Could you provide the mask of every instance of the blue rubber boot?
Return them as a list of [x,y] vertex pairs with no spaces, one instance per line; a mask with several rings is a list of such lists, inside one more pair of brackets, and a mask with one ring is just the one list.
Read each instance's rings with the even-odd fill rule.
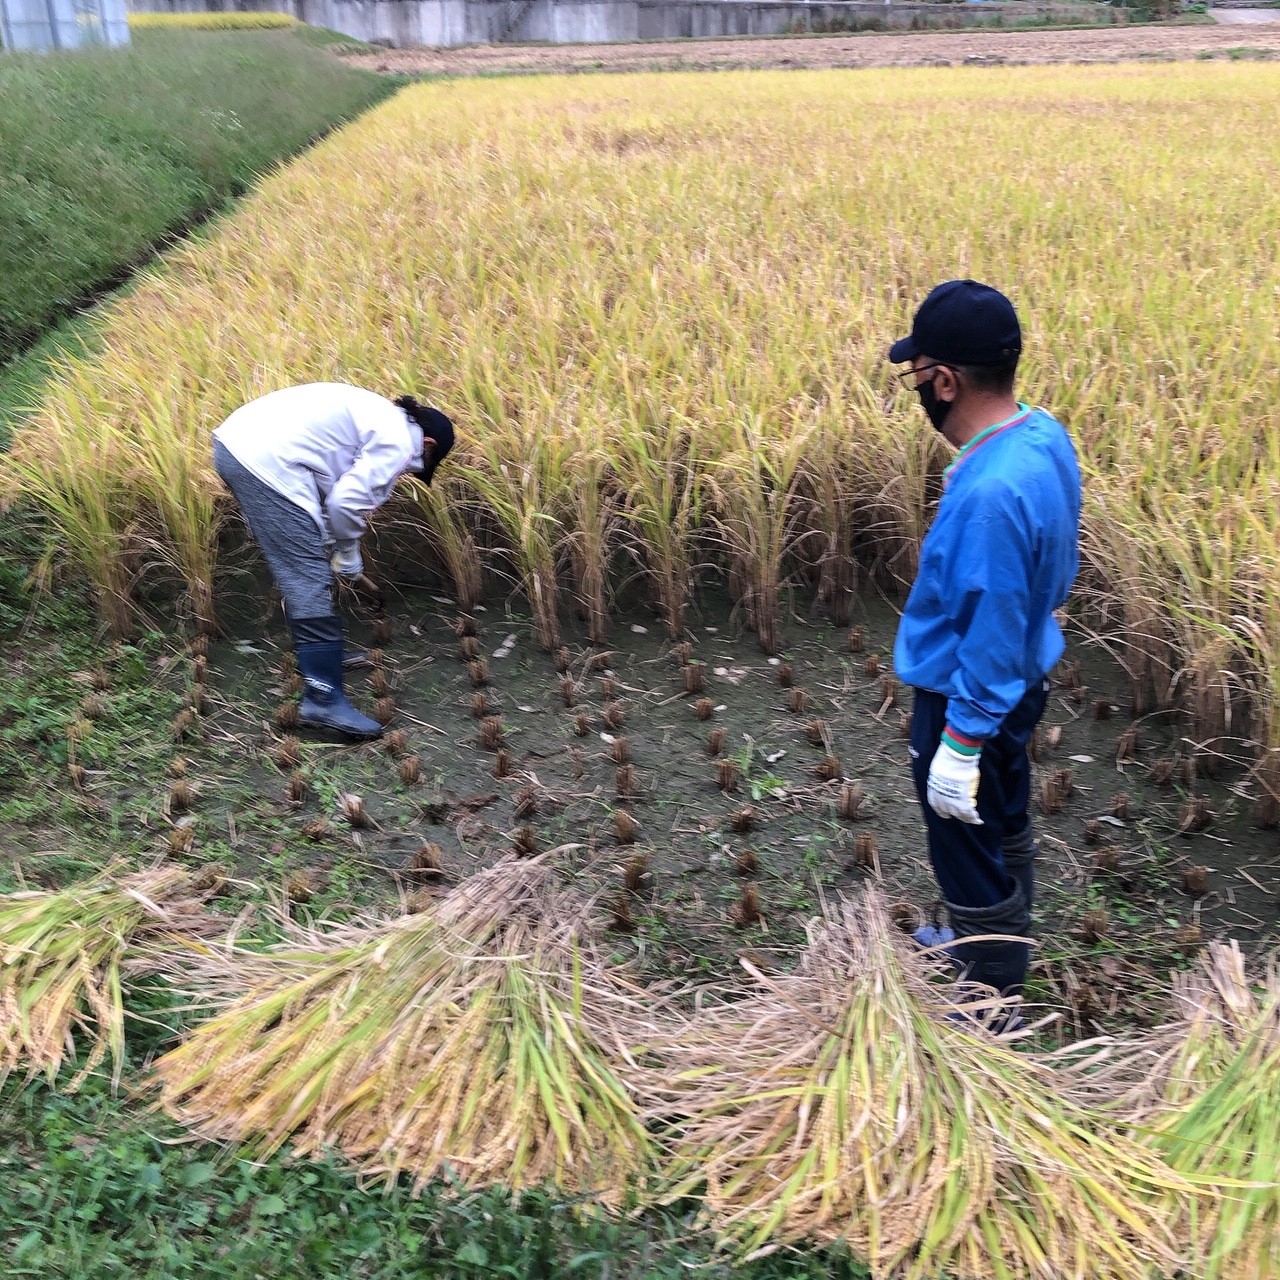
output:
[[355,739],[372,739],[382,736],[382,726],[356,709],[346,697],[343,685],[343,647],[340,623],[336,617],[296,620],[291,623],[298,669],[303,679],[304,689],[299,709],[301,724],[306,727],[325,730]]

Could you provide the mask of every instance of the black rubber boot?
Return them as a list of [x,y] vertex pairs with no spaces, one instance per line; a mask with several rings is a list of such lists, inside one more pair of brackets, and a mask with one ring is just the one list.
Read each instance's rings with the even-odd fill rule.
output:
[[299,710],[302,726],[331,731],[350,738],[370,739],[382,736],[382,726],[356,709],[346,697],[343,686],[343,648],[340,623],[336,617],[314,619],[302,619],[291,622],[298,669],[303,678],[304,690]]
[[1035,839],[1032,824],[1029,818],[1023,831],[1016,835],[1004,837],[1002,855],[1006,870],[1022,890],[1029,922],[1033,910],[1035,893],[1035,859],[1038,853],[1038,843]]
[[1029,960],[1030,944],[1013,940],[999,941],[967,942],[967,938],[993,934],[1028,936],[1030,921],[1022,889],[1019,884],[1008,899],[991,907],[975,908],[946,904],[957,939],[947,950],[960,963],[964,980],[990,987],[1005,996],[1020,996],[1025,981]]

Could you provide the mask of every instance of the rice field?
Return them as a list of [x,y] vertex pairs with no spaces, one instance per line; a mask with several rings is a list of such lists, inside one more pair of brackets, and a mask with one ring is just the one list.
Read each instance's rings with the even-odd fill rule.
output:
[[[47,947],[74,898],[0,900],[0,941],[60,998],[54,1015],[29,1028],[20,981],[0,990],[0,1068],[55,1071],[87,1033],[91,1063],[119,1061],[126,941],[209,1009],[150,1077],[168,1111],[202,1136],[260,1153],[339,1151],[367,1179],[553,1186],[612,1208],[692,1196],[734,1257],[839,1237],[878,1275],[1045,1276],[1222,1275],[1274,1264],[1274,1159],[1257,1148],[1274,1092],[1276,979],[1250,983],[1238,954],[1219,946],[1195,969],[1205,935],[1241,925],[1266,941],[1274,912],[1273,838],[1247,829],[1280,820],[1280,452],[1274,424],[1280,332],[1277,69],[1193,66],[674,76],[418,84],[273,175],[207,238],[182,248],[107,313],[96,352],[66,364],[0,466],[4,500],[39,507],[50,531],[47,570],[87,576],[116,636],[177,605],[184,649],[162,664],[180,698],[166,771],[122,770],[95,754],[126,659],[106,656],[67,735],[69,787],[87,815],[108,812],[140,852],[203,868],[200,880],[174,879],[165,911],[103,886],[92,955]],[[939,1016],[937,973],[901,940],[930,910],[919,820],[903,755],[909,703],[889,666],[896,601],[910,584],[947,455],[883,359],[931,284],[959,274],[992,281],[1014,297],[1027,331],[1021,397],[1050,407],[1073,430],[1086,472],[1084,561],[1067,654],[1033,750],[1043,886],[1034,994],[1060,1012],[1036,1045],[1126,1027],[1127,1042],[1085,1062],[972,1033]],[[349,600],[359,640],[379,647],[353,695],[389,726],[385,742],[342,750],[295,738],[297,680],[209,459],[209,432],[243,400],[292,382],[331,379],[434,399],[456,418],[461,442],[431,490],[408,485],[377,519],[366,557],[394,603],[386,615]],[[229,936],[212,945],[203,905],[217,883]]]
[[279,173],[209,240],[188,248],[110,314],[100,356],[70,364],[3,466],[4,493],[44,508],[64,555],[92,578],[112,626],[127,629],[137,593],[168,576],[186,585],[193,622],[214,623],[218,542],[228,511],[207,459],[209,431],[242,400],[292,381],[336,378],[390,391],[409,385],[435,397],[461,421],[464,447],[439,494],[407,497],[386,519],[412,522],[465,607],[487,575],[506,574],[528,593],[544,648],[557,645],[557,607],[572,597],[604,635],[617,582],[637,570],[674,635],[699,578],[722,574],[767,651],[776,649],[780,588],[794,583],[841,615],[858,583],[908,584],[942,456],[912,404],[893,395],[883,351],[933,281],[962,273],[997,282],[1013,296],[1027,326],[1024,397],[1051,406],[1072,428],[1086,463],[1087,559],[1079,601],[1133,675],[1135,708],[1187,704],[1209,749],[1227,732],[1280,747],[1279,441],[1272,389],[1280,342],[1273,120],[1280,82],[1274,67],[1178,67],[664,77],[417,85]]
[[200,13],[154,12],[141,11],[128,14],[128,22],[131,30],[166,29],[197,30],[254,30],[284,28],[296,25],[296,18],[284,13],[248,11]]

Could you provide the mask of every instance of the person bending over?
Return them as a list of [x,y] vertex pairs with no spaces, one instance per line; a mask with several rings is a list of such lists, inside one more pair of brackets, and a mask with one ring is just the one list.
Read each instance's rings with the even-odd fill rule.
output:
[[282,595],[304,688],[299,714],[303,725],[362,739],[380,736],[382,726],[356,709],[345,696],[343,635],[334,600],[334,575],[353,582],[364,574],[359,542],[372,512],[384,503],[401,475],[416,475],[427,485],[454,443],[453,424],[445,414],[406,395],[392,401],[370,391],[339,383],[312,383],[275,391],[237,408],[213,433],[213,459],[217,473],[232,493]]

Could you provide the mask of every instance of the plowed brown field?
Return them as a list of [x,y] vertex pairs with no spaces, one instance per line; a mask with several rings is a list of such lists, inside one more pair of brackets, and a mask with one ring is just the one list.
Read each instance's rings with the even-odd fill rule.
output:
[[1074,30],[865,33],[845,36],[769,37],[551,46],[541,45],[387,50],[351,59],[358,64],[384,72],[463,75],[501,71],[521,72],[616,71],[673,68],[840,68],[998,63],[1084,63],[1227,56],[1230,51],[1248,49],[1256,56],[1280,56],[1280,25],[1254,27],[1193,25],[1189,26],[1140,26]]

